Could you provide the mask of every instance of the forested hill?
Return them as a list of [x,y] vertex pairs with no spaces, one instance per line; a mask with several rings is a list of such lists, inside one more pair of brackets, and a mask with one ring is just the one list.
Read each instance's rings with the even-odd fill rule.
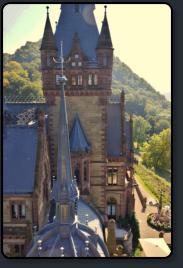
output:
[[[125,92],[126,105],[125,108],[127,114],[131,113],[136,116],[141,116],[144,118],[154,117],[158,121],[162,119],[166,120],[170,123],[171,118],[170,115],[170,102],[166,100],[164,95],[162,95],[158,92],[147,82],[134,73],[132,71],[125,63],[121,62],[119,58],[114,56],[113,75],[113,94],[119,94],[123,88]],[[19,49],[16,50],[15,54],[11,55],[7,53],[3,53],[4,80],[3,78],[3,90],[5,94],[18,94],[16,93],[27,94],[31,93],[36,94],[40,93],[42,85],[41,78],[41,68],[40,51],[41,39],[37,42],[26,42],[26,44]],[[14,64],[11,64],[13,60]]]

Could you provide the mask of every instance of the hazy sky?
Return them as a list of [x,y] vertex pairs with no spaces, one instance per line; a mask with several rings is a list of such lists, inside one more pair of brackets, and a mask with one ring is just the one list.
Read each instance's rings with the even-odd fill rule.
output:
[[[165,4],[107,4],[107,16],[112,40],[114,49],[114,55],[119,57],[121,61],[128,65],[136,74],[143,78],[155,88],[158,92],[165,93],[171,91],[171,11],[169,6]],[[28,41],[37,41],[42,38],[46,19],[46,6],[49,5],[49,14],[53,32],[55,32],[55,21],[58,21],[60,14],[60,4],[9,4],[4,7],[3,12],[3,52],[12,54]],[[98,28],[100,32],[104,15],[104,4],[97,4],[94,13]]]

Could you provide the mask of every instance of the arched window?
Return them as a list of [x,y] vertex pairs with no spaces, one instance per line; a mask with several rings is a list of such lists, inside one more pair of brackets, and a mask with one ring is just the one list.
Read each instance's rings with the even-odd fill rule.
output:
[[108,54],[104,53],[103,66],[106,67],[107,65],[107,55]]
[[78,75],[78,85],[82,85],[82,75]]
[[91,86],[92,84],[92,74],[89,74],[88,77],[88,85]]
[[50,64],[50,56],[51,55],[47,54],[47,65],[49,68]]
[[76,84],[76,78],[75,74],[73,75],[72,76],[72,86],[75,86]]
[[76,180],[78,184],[80,180],[80,176],[79,163],[77,162],[76,161],[75,165],[74,169],[75,167],[74,175],[76,176]]
[[79,13],[79,4],[75,4],[75,13]]
[[95,74],[94,77],[94,86],[98,86],[98,74]]
[[85,160],[84,165],[84,181],[88,180],[87,179],[87,162]]

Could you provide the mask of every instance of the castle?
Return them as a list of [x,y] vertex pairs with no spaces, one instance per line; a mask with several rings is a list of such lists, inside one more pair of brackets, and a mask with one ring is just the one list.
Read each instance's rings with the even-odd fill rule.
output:
[[56,27],[56,31],[54,36],[51,25],[48,11],[41,47],[40,46],[43,90],[46,101],[48,116],[48,138],[50,147],[52,176],[57,176],[58,134],[58,130],[60,103],[60,88],[58,80],[61,72],[60,58],[61,52],[61,41],[63,41],[63,54],[64,62],[63,74],[67,77],[67,81],[64,85],[66,100],[68,123],[68,128],[70,136],[70,146],[72,174],[76,176],[77,182],[81,197],[87,202],[91,202],[103,215],[105,221],[111,218],[118,219],[121,214],[124,217],[132,211],[134,204],[132,180],[134,152],[133,141],[133,127],[132,116],[129,121],[125,121],[125,105],[124,92],[121,93],[121,99],[120,103],[110,103],[109,98],[112,92],[113,46],[110,34],[106,11],[106,7],[100,35],[98,31],[93,12],[95,8],[95,4],[61,4],[61,13]]
[[[38,120],[31,125],[21,126],[21,124],[12,125],[8,123],[3,130],[3,220],[4,224],[3,247],[4,252],[8,251],[13,243],[20,256],[25,255],[29,245],[29,254],[37,255],[37,244],[32,243],[29,234],[29,223],[38,228],[37,237],[45,230],[51,232],[50,226],[53,226],[54,216],[57,215],[56,220],[60,222],[60,217],[57,213],[58,204],[51,202],[50,219],[51,225],[45,227],[45,219],[50,200],[50,196],[55,201],[54,187],[57,183],[59,166],[57,166],[58,160],[59,136],[63,139],[69,135],[71,171],[72,179],[76,178],[77,186],[82,199],[79,199],[78,217],[80,221],[79,233],[85,223],[83,211],[89,212],[89,227],[88,231],[92,237],[91,240],[96,244],[96,233],[90,229],[97,226],[99,235],[98,240],[103,248],[101,252],[89,252],[90,256],[97,254],[108,256],[103,240],[103,225],[107,226],[108,220],[113,219],[118,220],[120,215],[124,217],[130,213],[134,207],[134,199],[132,182],[134,153],[133,140],[133,123],[131,115],[129,121],[125,121],[125,100],[124,91],[122,91],[119,103],[109,102],[112,89],[113,47],[107,19],[106,6],[102,28],[99,35],[93,12],[95,8],[95,4],[62,4],[60,17],[54,35],[51,27],[48,10],[42,42],[40,49],[43,88],[46,104],[28,103],[13,103],[6,104],[3,97],[3,115],[8,110],[18,109],[19,105],[28,113],[38,113]],[[64,85],[66,109],[60,105],[60,99],[61,93],[59,81],[61,70],[60,57],[63,53],[63,77],[67,78]],[[68,125],[68,132],[64,137],[59,130],[59,114],[67,117]],[[21,229],[21,234],[9,232],[10,226]],[[50,195],[51,185],[51,176],[57,178]],[[79,252],[80,256],[85,256],[87,253],[81,243],[82,248]],[[24,160],[24,167],[20,175],[19,166]],[[25,158],[26,153],[22,144],[26,144],[28,153]],[[65,160],[65,154],[61,153],[62,164]],[[18,158],[17,153],[21,147],[22,152]],[[32,170],[27,177],[27,169]],[[43,256],[47,254],[45,245]],[[65,251],[65,255],[75,255]],[[63,45],[63,52],[61,50],[61,40]],[[33,147],[31,139],[35,142]],[[48,254],[56,254],[52,251]],[[63,215],[67,214],[66,209]],[[25,135],[26,130],[29,135]],[[9,150],[10,146],[13,150]]]

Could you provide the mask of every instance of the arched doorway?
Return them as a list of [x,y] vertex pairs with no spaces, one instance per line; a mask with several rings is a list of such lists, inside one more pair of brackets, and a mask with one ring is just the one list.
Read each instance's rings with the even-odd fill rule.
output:
[[107,213],[108,219],[116,219],[116,201],[112,196],[107,202]]

